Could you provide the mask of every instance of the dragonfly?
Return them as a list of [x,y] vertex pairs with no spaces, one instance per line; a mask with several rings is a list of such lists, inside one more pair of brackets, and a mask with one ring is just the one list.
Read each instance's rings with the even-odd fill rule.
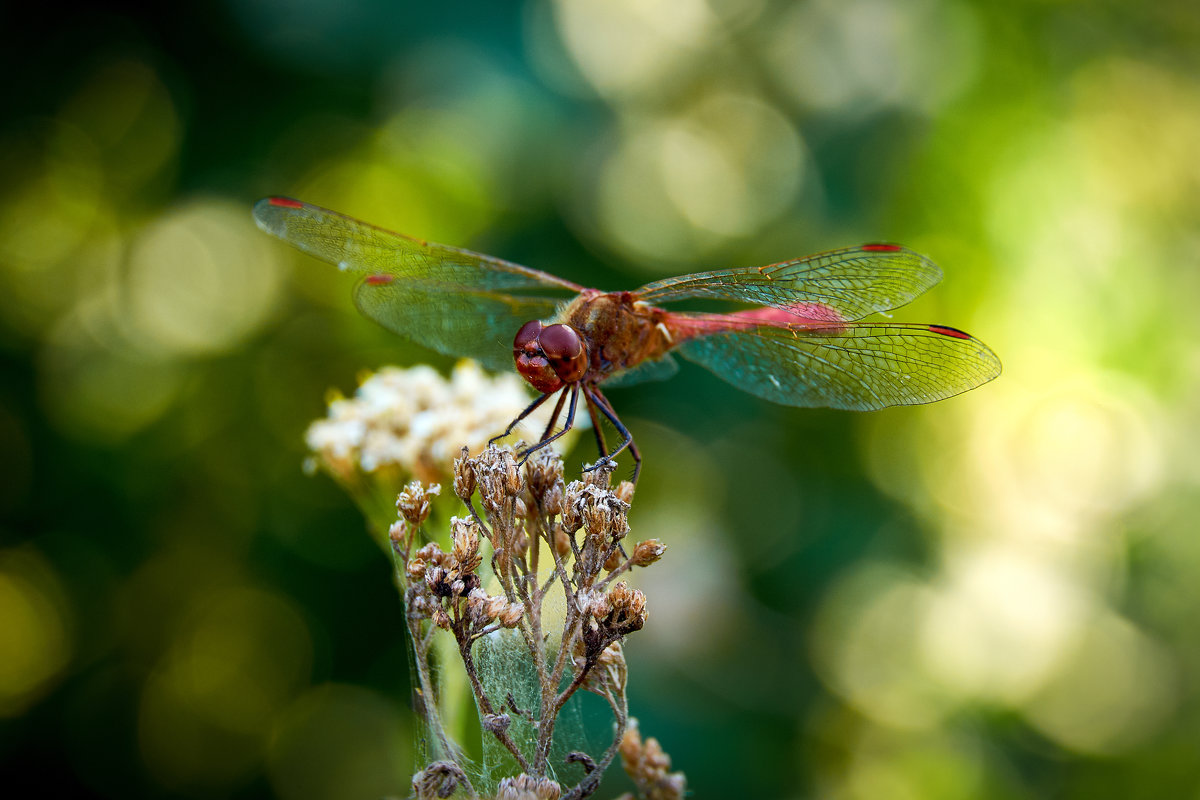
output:
[[[494,371],[514,368],[539,395],[496,439],[506,437],[530,414],[557,394],[550,420],[538,442],[520,453],[522,460],[572,429],[581,396],[596,436],[600,459],[587,469],[608,465],[627,447],[634,463],[635,484],[643,461],[629,429],[621,421],[602,389],[668,378],[679,369],[674,354],[701,365],[742,390],[782,405],[863,411],[942,400],[980,386],[998,376],[1002,365],[994,352],[972,335],[948,325],[866,320],[869,316],[905,305],[938,283],[943,273],[931,259],[896,244],[864,244],[764,266],[710,271],[657,280],[632,291],[604,292],[498,258],[403,235],[288,197],[267,197],[253,207],[258,227],[311,255],[358,277],[353,300],[362,314],[403,336],[443,354],[473,358]],[[668,310],[659,304],[689,299],[729,301],[749,307],[723,313]],[[622,440],[610,451],[600,423],[603,418]],[[555,429],[566,406],[562,428]]]

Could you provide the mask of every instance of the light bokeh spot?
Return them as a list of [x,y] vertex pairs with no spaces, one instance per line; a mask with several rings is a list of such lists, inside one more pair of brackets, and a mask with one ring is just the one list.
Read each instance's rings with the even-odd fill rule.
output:
[[137,344],[150,354],[193,355],[222,352],[242,342],[264,323],[279,297],[282,252],[255,228],[245,207],[226,200],[202,199],[167,212],[152,223],[134,240],[129,259],[128,289],[130,309],[141,335]]
[[48,691],[67,666],[72,652],[70,612],[58,577],[45,559],[31,549],[0,551],[0,645],[0,719],[19,716]]
[[776,74],[798,101],[810,106],[854,116],[888,105],[930,111],[943,105],[960,93],[973,78],[978,57],[978,32],[973,13],[966,5],[942,0],[817,0],[813,2],[786,4],[770,32],[767,52]]
[[1102,611],[1088,622],[1076,647],[1062,670],[1044,690],[1025,704],[1025,713],[1035,727],[1067,748],[1089,754],[1115,755],[1136,747],[1155,734],[1172,713],[1178,690],[1175,665],[1161,644],[1124,619],[1111,612]]
[[778,111],[753,95],[720,92],[706,97],[678,115],[665,117],[632,117],[600,164],[595,196],[594,220],[604,244],[644,263],[647,259],[670,263],[689,263],[738,237],[748,236],[777,217],[794,198],[805,176],[806,151],[798,133]]

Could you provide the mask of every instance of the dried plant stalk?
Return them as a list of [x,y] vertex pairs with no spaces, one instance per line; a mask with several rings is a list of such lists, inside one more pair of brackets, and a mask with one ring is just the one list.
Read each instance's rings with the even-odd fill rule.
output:
[[[476,798],[461,752],[445,731],[437,712],[437,684],[429,664],[435,636],[451,636],[479,709],[484,736],[499,742],[521,773],[501,779],[495,786],[495,797],[571,799],[589,797],[626,740],[630,724],[626,693],[627,672],[622,645],[624,637],[642,628],[647,618],[646,595],[617,578],[634,567],[649,566],[661,557],[666,547],[655,539],[639,543],[628,553],[625,546],[633,487],[627,483],[609,489],[610,470],[599,469],[586,473],[586,480],[564,485],[561,460],[549,450],[538,451],[520,468],[510,449],[491,447],[474,459],[464,449],[454,465],[454,488],[469,514],[452,519],[448,551],[435,543],[417,544],[436,488],[410,483],[397,502],[400,517],[389,533],[404,588],[419,696],[425,699],[426,717],[441,756],[413,779],[417,797],[445,797],[457,791]],[[612,715],[612,740],[598,753],[575,751],[555,757],[555,734],[563,710],[580,689],[603,697]],[[481,655],[504,647],[518,652],[537,686],[533,702],[524,705],[502,687],[516,675],[488,682],[480,663]],[[568,787],[557,782],[572,766],[584,776]],[[672,796],[656,791],[655,797],[682,797],[683,777],[677,772]]]

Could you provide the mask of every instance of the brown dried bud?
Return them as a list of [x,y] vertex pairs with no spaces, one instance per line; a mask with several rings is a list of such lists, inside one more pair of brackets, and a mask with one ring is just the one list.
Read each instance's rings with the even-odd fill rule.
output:
[[463,573],[472,573],[480,566],[482,559],[480,552],[480,539],[477,524],[473,518],[465,518],[453,517],[451,521],[452,540],[453,544],[452,553],[455,562]]
[[581,522],[587,525],[589,533],[598,537],[623,538],[628,531],[627,514],[629,506],[609,491],[591,484],[582,484],[574,481],[566,490],[564,510],[562,516],[563,525],[568,532],[573,532],[579,528]]
[[558,480],[542,497],[542,505],[545,512],[551,516],[555,516],[561,514],[564,508],[564,500],[565,488],[562,481]]
[[624,562],[620,550],[614,548],[607,558],[604,564],[604,569],[611,572],[619,567]]
[[461,450],[461,455],[454,460],[453,468],[454,476],[454,489],[457,496],[465,501],[471,497],[476,487],[476,478],[474,461],[469,456],[469,449],[464,446]]
[[619,499],[628,505],[632,502],[635,487],[633,483],[629,481],[622,481],[618,486],[614,492]]
[[487,619],[494,620],[500,617],[508,607],[508,601],[503,597],[497,596],[488,598],[485,607],[485,612]]
[[486,510],[494,514],[502,512],[509,500],[515,498],[520,492],[520,475],[512,452],[508,449],[500,449],[492,444],[475,461],[475,470],[480,498]]
[[577,602],[584,613],[596,619],[603,620],[611,613],[612,608],[606,595],[596,590],[582,590],[577,597]]
[[523,487],[520,474],[520,470],[512,453],[506,450],[504,460],[505,488],[507,493],[511,496],[515,496],[519,494]]
[[602,489],[608,489],[610,484],[610,479],[617,466],[617,462],[605,457],[589,467],[583,474],[584,482],[597,488]]
[[632,558],[632,562],[634,566],[645,567],[659,560],[665,552],[667,546],[657,539],[650,539],[638,543],[635,548]]
[[487,731],[494,733],[501,733],[507,730],[511,724],[511,718],[505,712],[500,714],[483,714],[481,721],[482,728]]
[[519,624],[524,614],[525,608],[523,603],[511,603],[506,606],[503,611],[499,614],[498,619],[501,625],[507,628],[514,628]]
[[406,564],[406,573],[410,582],[415,582],[424,579],[427,566],[425,561],[419,557],[415,557]]
[[450,761],[438,761],[431,764],[412,778],[413,795],[419,800],[434,800],[434,798],[447,798],[455,794],[460,785],[467,782],[466,775],[458,765]]
[[642,591],[631,587],[624,581],[619,581],[611,587],[607,596],[612,609],[605,621],[615,633],[624,634],[639,630],[643,627],[648,615],[645,596]]
[[555,528],[553,536],[555,550],[560,558],[564,558],[571,553],[571,548],[570,539],[567,533],[560,526]]
[[497,787],[496,800],[558,800],[561,795],[561,785],[549,778],[539,778],[522,774],[515,777],[508,777],[501,779]]
[[623,669],[626,663],[621,642],[616,641],[606,647],[597,660],[597,665],[604,667],[619,667]]
[[429,563],[443,565],[448,561],[447,557],[438,544],[434,542],[430,542],[420,548],[414,556]]
[[433,622],[436,626],[445,630],[451,630],[452,626],[452,622],[446,611],[439,605],[434,605],[430,611],[430,616]]
[[585,525],[590,532],[599,535],[607,535],[612,525],[612,515],[607,506],[598,504],[592,504],[585,508],[583,516]]
[[[549,448],[543,448],[534,453],[526,462],[524,468],[526,484],[535,502],[546,509],[547,499],[557,485],[561,485],[562,471],[562,462],[560,457]],[[550,514],[555,512],[547,510]]]
[[671,763],[669,756],[664,752],[656,739],[650,738],[643,742],[638,729],[637,719],[631,718],[619,746],[624,769],[644,796],[656,798],[656,800],[682,800],[686,791],[686,781],[683,774],[679,772],[668,774]]
[[561,522],[564,529],[567,533],[573,533],[582,527],[583,521],[582,514],[584,502],[583,497],[585,485],[578,481],[574,481],[565,488],[564,507],[561,513]]
[[398,520],[390,525],[388,531],[388,537],[394,550],[399,551],[403,544],[409,530],[407,524],[403,521]]
[[448,596],[450,593],[447,570],[440,565],[434,564],[426,567],[424,578],[429,591],[436,596],[443,597]]
[[436,484],[432,485],[427,488],[417,481],[413,481],[407,485],[397,498],[396,505],[399,514],[411,525],[415,527],[423,523],[428,516],[430,511],[432,498],[440,494],[440,485]]
[[529,506],[521,496],[514,499],[514,516],[518,518],[529,518],[532,514]]

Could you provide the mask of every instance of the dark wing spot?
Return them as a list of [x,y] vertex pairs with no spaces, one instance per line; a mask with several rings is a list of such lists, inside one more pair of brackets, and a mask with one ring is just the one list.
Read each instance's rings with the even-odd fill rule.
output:
[[935,333],[961,339],[971,339],[972,337],[965,332],[952,327],[939,325],[928,325],[928,330]]

